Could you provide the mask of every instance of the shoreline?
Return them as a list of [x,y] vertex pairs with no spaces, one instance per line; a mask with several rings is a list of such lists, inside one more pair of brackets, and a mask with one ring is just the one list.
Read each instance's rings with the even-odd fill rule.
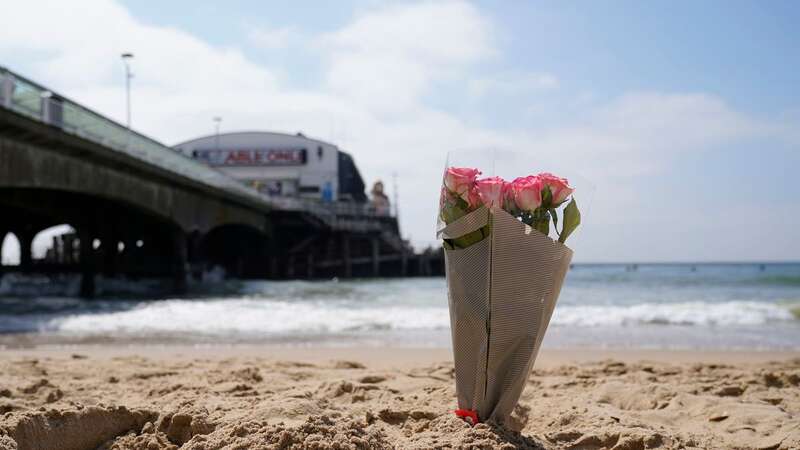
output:
[[[350,359],[367,361],[373,365],[388,366],[395,364],[402,366],[453,361],[451,348],[406,347],[402,346],[341,346],[245,344],[150,344],[146,345],[68,344],[64,345],[39,345],[34,347],[4,348],[0,354],[0,359],[40,357],[59,358],[75,354],[95,358],[109,358],[131,356],[139,356],[159,361],[204,358],[254,357],[270,360],[291,360],[303,362],[317,362],[329,358],[333,360]],[[723,363],[727,364],[746,363],[764,363],[800,358],[800,351],[786,350],[738,350],[629,349],[588,348],[543,348],[537,358],[535,367],[551,367],[560,365],[611,360],[632,363],[645,361],[663,363]]]

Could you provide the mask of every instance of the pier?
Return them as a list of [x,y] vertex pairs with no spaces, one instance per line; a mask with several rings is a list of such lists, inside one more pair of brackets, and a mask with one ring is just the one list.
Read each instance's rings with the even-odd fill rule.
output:
[[[17,271],[25,273],[81,273],[81,294],[89,298],[95,294],[95,276],[170,278],[177,293],[186,289],[187,277],[197,276],[215,267],[223,267],[227,276],[239,278],[298,279],[433,275],[441,272],[438,251],[415,254],[409,244],[401,238],[397,218],[361,202],[323,202],[300,198],[269,196],[210,166],[105,117],[7,69],[0,68],[0,244],[7,233],[13,233],[20,242],[20,263],[18,267],[0,267],[2,271]],[[45,258],[33,259],[31,245],[37,233],[59,224],[69,224],[76,232],[55,237]]]

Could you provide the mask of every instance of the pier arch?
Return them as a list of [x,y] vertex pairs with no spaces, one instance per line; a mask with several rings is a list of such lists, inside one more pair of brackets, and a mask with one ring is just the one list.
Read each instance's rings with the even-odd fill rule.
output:
[[214,228],[199,239],[199,253],[209,269],[215,266],[224,268],[227,276],[238,278],[266,278],[270,276],[270,264],[271,242],[267,233],[245,224],[226,224]]

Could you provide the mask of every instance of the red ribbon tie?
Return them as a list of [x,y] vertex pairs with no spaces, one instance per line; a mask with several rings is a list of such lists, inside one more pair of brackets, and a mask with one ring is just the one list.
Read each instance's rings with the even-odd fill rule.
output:
[[481,422],[480,421],[477,412],[478,411],[473,410],[461,409],[457,409],[454,411],[456,416],[465,420],[470,419],[468,420],[473,426]]

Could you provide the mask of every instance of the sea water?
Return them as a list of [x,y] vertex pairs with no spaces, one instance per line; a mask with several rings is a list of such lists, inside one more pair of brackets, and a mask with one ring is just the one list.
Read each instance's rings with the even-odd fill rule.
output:
[[[83,300],[72,294],[77,290],[76,279],[61,279],[66,295],[58,292],[59,283],[49,280],[21,280],[8,273],[0,282],[0,346],[89,343],[140,344],[184,343],[203,345],[253,343],[279,345],[448,347],[450,340],[445,278],[374,279],[309,281],[228,281],[193,284],[186,296],[161,298],[148,294],[148,283],[115,281],[112,286],[128,285],[128,295],[104,294],[94,300]],[[598,348],[744,349],[800,349],[800,264],[699,264],[577,265],[569,272],[544,343],[545,347]]]

